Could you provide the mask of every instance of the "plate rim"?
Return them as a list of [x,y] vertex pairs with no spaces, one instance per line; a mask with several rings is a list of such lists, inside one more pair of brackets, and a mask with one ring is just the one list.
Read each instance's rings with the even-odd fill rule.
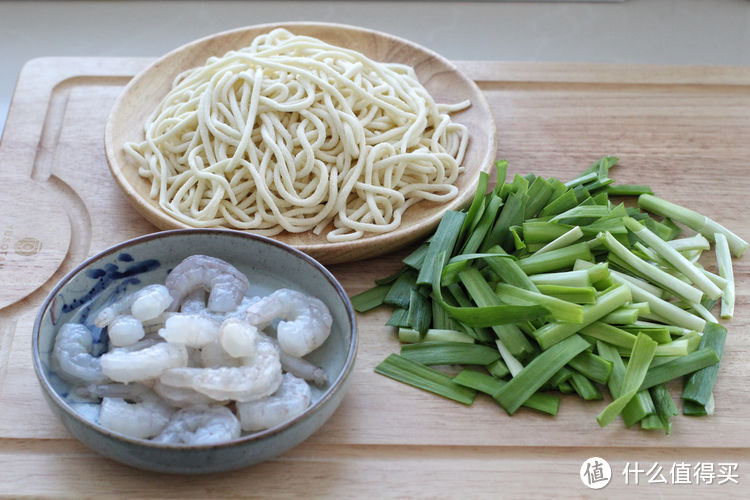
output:
[[[488,140],[487,149],[478,161],[478,165],[473,177],[457,197],[436,209],[418,225],[400,226],[391,232],[367,235],[356,240],[339,242],[292,243],[282,239],[278,240],[312,256],[323,263],[340,263],[357,261],[393,252],[413,243],[434,230],[447,210],[459,210],[469,203],[474,196],[481,172],[491,173],[492,161],[496,154],[498,142],[496,121],[486,97],[475,81],[459,70],[452,61],[429,48],[407,39],[382,31],[360,26],[340,23],[308,21],[284,21],[249,25],[218,32],[201,37],[181,45],[156,58],[132,78],[125,86],[117,97],[107,117],[104,129],[104,151],[109,171],[136,211],[160,231],[174,229],[194,229],[198,228],[173,218],[157,206],[152,205],[150,197],[145,198],[122,174],[123,166],[118,163],[113,138],[113,125],[116,116],[133,87],[165,61],[218,38],[228,37],[250,31],[267,31],[277,28],[291,29],[296,26],[313,27],[359,32],[409,47],[425,54],[446,66],[472,89],[480,102],[472,101],[472,107],[478,105],[487,112],[489,120]],[[215,228],[257,234],[253,231],[221,226]],[[354,257],[338,258],[340,252],[347,254],[355,253]],[[412,232],[412,237],[399,238],[405,232]],[[368,247],[379,247],[369,252],[361,251]],[[334,254],[330,260],[325,257],[328,253]],[[267,236],[276,240],[278,235]]]

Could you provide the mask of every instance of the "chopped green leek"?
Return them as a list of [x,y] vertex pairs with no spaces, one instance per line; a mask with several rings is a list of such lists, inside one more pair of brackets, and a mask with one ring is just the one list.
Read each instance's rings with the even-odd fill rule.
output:
[[408,309],[396,308],[393,312],[391,317],[385,325],[400,328],[410,328],[411,326],[408,320]]
[[461,342],[419,342],[421,343],[404,344],[401,348],[401,356],[428,366],[433,365],[471,364],[482,365],[488,365],[500,359],[500,355],[497,350],[484,345]]
[[[402,269],[376,282],[377,287],[351,297],[356,311],[365,312],[385,303],[395,308],[387,324],[398,328],[401,355],[391,355],[378,366],[375,372],[470,405],[477,390],[491,395],[510,415],[523,405],[555,416],[561,398],[540,391],[554,390],[589,400],[602,399],[599,383],[607,386],[613,400],[596,418],[603,427],[620,415],[628,427],[640,422],[642,429],[663,429],[669,434],[677,409],[664,383],[687,375],[683,393],[684,415],[710,415],[714,409],[713,391],[727,331],[716,324],[712,309],[722,299],[722,318],[733,315],[734,295],[731,255],[740,256],[749,244],[708,218],[653,196],[647,186],[615,185],[608,172],[618,159],[604,156],[569,183],[530,174],[516,175],[507,182],[507,161],[497,161],[497,186],[488,193],[489,175],[481,173],[471,204],[461,211],[447,211],[434,234],[404,258]],[[715,240],[719,274],[704,269],[700,262]],[[613,195],[639,195],[639,206],[655,215],[613,201]],[[473,366],[452,379],[429,365]],[[697,230],[698,235],[676,239],[681,230],[675,221]]]
[[508,248],[512,238],[510,231],[510,226],[521,225],[524,219],[525,207],[527,201],[527,197],[526,193],[513,192],[508,195],[502,208],[490,232],[487,236],[480,250],[484,250],[496,244]]
[[[453,316],[471,326],[491,326],[500,339],[514,357],[524,358],[532,352],[533,347],[520,330],[500,327],[504,324],[506,325],[537,318],[547,314],[546,308],[539,305],[522,306],[502,305],[499,299],[487,282],[475,268],[470,268],[459,273],[460,278],[472,299],[481,307],[471,310],[474,308],[462,308],[454,313],[462,315],[462,317]],[[487,317],[492,319],[476,324],[478,320],[482,319],[482,310],[488,310]],[[440,296],[439,287],[433,287],[433,295]],[[453,314],[450,309],[449,313]]]
[[376,372],[398,381],[442,396],[467,405],[471,405],[476,395],[475,391],[455,383],[449,376],[441,372],[395,354],[390,354],[385,360],[375,367]]
[[412,328],[420,332],[420,334],[424,334],[428,329],[432,319],[431,303],[428,298],[420,291],[416,289],[412,289],[410,293],[410,299],[408,311],[408,321]]
[[498,283],[495,289],[495,293],[499,297],[501,301],[507,304],[526,305],[540,305],[546,308],[552,318],[563,322],[580,323],[583,319],[583,306],[540,293],[527,290],[505,283]]
[[[613,398],[620,397],[626,369],[625,364],[615,348],[607,343],[597,340],[596,345],[600,356],[612,363],[612,371],[607,385]],[[648,391],[639,391],[626,405],[622,411],[621,414],[625,423],[628,427],[654,413],[655,409]],[[632,351],[632,347],[628,351],[628,355]]]
[[[499,300],[479,272],[471,268],[468,270],[460,273],[465,283],[483,283],[489,291],[488,295],[486,290],[472,287],[469,292],[474,300],[478,303],[480,307],[454,307],[444,302],[438,286],[433,288],[434,298],[448,313],[452,317],[466,325],[473,327],[479,327],[496,326],[501,324],[512,323],[533,319],[547,315],[547,308],[538,305],[524,306],[501,304]],[[493,299],[483,300],[488,297]]]
[[483,205],[489,179],[489,175],[485,172],[480,172],[478,180],[478,183],[473,200],[467,212],[459,232],[459,241],[461,241],[469,230],[473,225]]
[[542,254],[546,252],[568,246],[576,242],[583,236],[583,232],[579,226],[576,226],[571,229],[559,237],[543,246],[543,247],[536,251],[536,255]]
[[656,409],[656,415],[659,419],[661,423],[661,428],[663,428],[668,436],[671,432],[672,424],[670,421],[671,417],[680,414],[669,391],[664,384],[660,384],[648,389],[653,401]]
[[720,276],[728,282],[723,289],[723,294],[721,300],[721,312],[720,314],[722,318],[732,318],[734,314],[735,294],[735,288],[732,264],[727,238],[723,233],[716,233],[714,237],[716,242],[716,257]]
[[712,393],[707,404],[705,405],[698,404],[688,400],[683,401],[683,414],[687,416],[700,416],[713,415],[715,408],[715,402],[713,393]]
[[611,196],[637,196],[643,194],[653,194],[652,190],[648,186],[640,185],[611,185],[607,186],[606,192]]
[[511,379],[512,380],[493,395],[494,399],[511,415],[550,378],[561,368],[577,355],[589,347],[589,343],[577,335],[572,335],[556,344],[540,354]]
[[502,199],[497,195],[491,194],[487,202],[486,207],[473,231],[470,234],[461,250],[461,254],[468,254],[476,252],[480,247],[495,220],[498,213],[503,204]]
[[631,355],[627,364],[619,396],[603,410],[597,417],[597,421],[602,428],[607,425],[619,415],[631,399],[639,392],[641,384],[646,376],[657,345],[653,340],[643,334],[639,334],[636,339]]
[[699,331],[703,330],[706,322],[701,318],[684,310],[640,287],[634,281],[622,279],[619,274],[611,271],[613,280],[627,285],[631,289],[633,300],[641,302],[647,302],[652,313],[673,324],[686,328]]
[[573,372],[569,380],[569,382],[578,395],[585,400],[601,400],[603,397],[600,391],[596,387],[588,378],[581,374],[576,372]]
[[710,242],[702,235],[699,233],[692,236],[678,239],[675,239],[665,242],[674,249],[681,252],[691,250],[710,250]]
[[564,382],[568,381],[574,372],[569,368],[564,366],[559,370],[549,379],[548,384],[552,387],[557,387]]
[[500,339],[496,339],[496,345],[498,350],[504,363],[512,376],[516,376],[523,368],[523,366],[521,362],[517,360]]
[[728,241],[728,245],[733,256],[737,257],[741,257],[750,244],[732,232],[711,219],[694,211],[654,196],[646,194],[639,196],[638,202],[638,206],[643,209],[672,219],[685,225],[707,237],[710,241],[714,241],[714,236],[717,232],[725,235]]
[[702,295],[701,291],[665,272],[659,268],[637,257],[617,240],[609,233],[602,233],[602,241],[609,250],[612,253],[645,276],[652,282],[661,285],[680,296],[691,302],[700,302]]
[[567,381],[565,381],[557,386],[558,391],[562,393],[563,394],[572,394],[575,392],[571,384]]
[[577,260],[585,260],[592,261],[593,257],[586,242],[581,242],[562,248],[550,251],[538,256],[535,254],[523,258],[518,261],[519,265],[523,271],[530,275],[533,274],[570,269]]
[[692,373],[704,368],[717,364],[720,360],[716,352],[710,347],[703,347],[687,355],[675,358],[675,359],[655,367],[650,368],[641,386],[641,390],[650,388],[654,386]]
[[636,339],[636,335],[601,321],[596,321],[591,324],[581,329],[580,333],[615,346],[625,348],[628,352],[632,349]]
[[[421,245],[406,257],[402,261],[405,265],[418,271],[420,270],[424,261],[425,256],[429,247],[429,243],[425,243]],[[406,270],[408,268],[402,268],[402,270]]]
[[539,211],[543,208],[550,197],[553,193],[554,189],[543,177],[536,177],[527,190],[528,201],[527,201],[524,213],[524,220],[535,217]]
[[[486,374],[472,370],[464,369],[453,378],[455,382],[466,387],[482,392],[491,396],[502,388],[507,382]],[[524,403],[523,406],[543,412],[554,416],[558,413],[560,398],[555,396],[538,392],[529,397]]]
[[542,273],[529,276],[530,281],[538,287],[540,285],[578,287],[587,287],[591,285],[591,281],[589,278],[589,273],[585,270],[575,270],[573,271],[569,271],[553,273]]
[[546,349],[563,339],[574,334],[584,327],[598,320],[624,304],[632,300],[630,289],[626,286],[621,285],[614,288],[598,297],[597,302],[592,305],[587,305],[583,306],[583,321],[580,323],[564,323],[557,321],[548,323],[534,332],[533,334],[542,349]]
[[[719,363],[703,368],[690,376],[685,384],[682,394],[682,399],[691,401],[697,405],[707,406],[717,378],[719,367]],[[709,347],[714,350],[719,359],[721,359],[723,352],[727,333],[724,327],[715,323],[708,323],[703,333],[700,348]]]
[[568,366],[574,369],[586,377],[599,383],[606,384],[609,379],[612,369],[612,362],[607,360],[588,351],[584,351],[569,362]]
[[645,291],[658,298],[663,298],[665,294],[662,289],[646,281],[635,276],[628,275],[615,270],[611,270],[610,274],[613,280],[616,281],[626,282],[630,284],[634,285],[640,289]]
[[[534,292],[538,291],[536,286],[529,277],[519,266],[516,260],[510,256],[498,256],[488,255],[482,258],[484,262],[501,277],[504,282],[517,287]],[[501,253],[505,253],[500,246],[494,246],[489,249],[490,254]]]
[[714,284],[696,267],[671,246],[648,229],[634,219],[626,217],[624,221],[627,228],[646,244],[678,270],[684,274],[693,284],[710,298],[715,299],[721,296],[721,290]]
[[398,334],[399,342],[404,343],[431,342],[453,342],[474,343],[475,339],[466,333],[461,331],[442,329],[428,329],[424,335],[421,335],[419,331],[409,328],[399,328]]
[[498,360],[490,364],[485,367],[492,376],[499,378],[503,378],[510,374],[510,371],[507,366],[502,359],[498,359]]
[[387,294],[391,287],[390,285],[379,285],[353,296],[350,299],[354,308],[358,312],[365,312],[376,308],[382,305]]
[[416,272],[409,270],[400,275],[393,284],[383,299],[384,303],[406,309],[408,309],[411,296],[411,292],[416,286]]
[[550,202],[540,211],[539,216],[541,217],[552,216],[561,213],[574,207],[579,203],[573,190],[568,190]]
[[578,287],[558,285],[540,284],[537,287],[540,293],[562,300],[578,304],[592,304],[596,303],[596,289],[590,286]]
[[[465,217],[464,213],[452,211],[447,211],[443,216],[431,240],[424,259],[426,263],[434,263],[439,255],[450,256],[455,245]],[[415,282],[421,285],[430,285],[434,281],[433,274],[438,270],[442,269],[443,262],[440,262],[440,266],[428,265],[423,265]]]
[[603,323],[624,325],[636,322],[639,315],[639,310],[635,308],[631,308],[626,306],[623,306],[605,316],[601,320]]

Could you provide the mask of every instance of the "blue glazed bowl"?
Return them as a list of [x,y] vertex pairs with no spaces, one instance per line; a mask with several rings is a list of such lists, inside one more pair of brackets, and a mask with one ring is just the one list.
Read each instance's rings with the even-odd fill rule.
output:
[[[159,472],[180,473],[208,473],[236,469],[275,457],[299,444],[319,428],[333,413],[343,398],[354,363],[357,347],[356,323],[352,306],[343,288],[325,268],[309,256],[275,240],[237,231],[215,229],[189,229],[154,233],[118,244],[87,260],[62,279],[45,300],[36,318],[32,339],[32,353],[35,370],[49,406],[73,435],[90,448],[111,459],[136,467]],[[294,288],[324,300],[334,318],[331,334],[322,347],[305,357],[328,372],[329,383],[323,388],[312,387],[312,404],[305,412],[284,424],[225,443],[207,446],[175,446],[127,437],[96,424],[97,406],[76,397],[68,384],[59,377],[50,363],[50,355],[57,330],[67,321],[90,322],[89,314],[127,292],[152,283],[163,283],[169,271],[185,258],[194,254],[205,254],[225,260],[247,275],[251,283],[250,294],[265,294],[282,287]],[[106,335],[94,342],[106,345]]]

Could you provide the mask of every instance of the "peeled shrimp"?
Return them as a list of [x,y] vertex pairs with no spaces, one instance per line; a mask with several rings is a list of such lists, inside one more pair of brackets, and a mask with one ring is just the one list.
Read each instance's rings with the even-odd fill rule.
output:
[[286,373],[278,390],[269,397],[253,401],[240,403],[236,405],[243,431],[257,431],[273,427],[289,420],[298,415],[308,408],[311,402],[311,389],[305,381],[290,374]]
[[152,333],[145,336],[138,341],[132,344],[124,346],[116,346],[110,342],[110,351],[129,352],[139,351],[152,346],[159,343],[163,342],[164,340],[156,334]]
[[221,325],[219,341],[224,350],[231,356],[235,358],[253,356],[256,351],[257,340],[259,335],[258,329],[254,326],[243,320],[238,318],[229,318]]
[[101,355],[101,368],[103,373],[114,381],[126,383],[136,381],[141,381],[159,377],[164,371],[173,368],[186,366],[188,361],[187,349],[184,345],[162,342],[138,351],[114,350]]
[[182,408],[202,404],[206,405],[217,404],[223,404],[227,402],[223,401],[217,401],[190,388],[174,387],[163,383],[158,379],[154,384],[152,390],[170,405],[175,407]]
[[165,284],[173,298],[170,310],[176,310],[186,296],[195,290],[201,288],[209,290],[208,309],[218,312],[226,312],[234,310],[242,299],[249,287],[249,283],[246,276],[228,263],[220,259],[203,255],[194,255],[185,259],[172,270],[167,277]]
[[128,346],[136,343],[145,336],[145,331],[141,321],[130,315],[121,315],[112,320],[109,324],[107,328],[110,344],[117,347]]
[[247,319],[250,323],[259,327],[269,324],[275,319],[281,319],[277,327],[277,340],[282,351],[296,357],[302,357],[322,345],[331,332],[332,318],[328,309],[321,300],[290,289],[279,289],[268,296],[249,306],[247,310]]
[[217,339],[219,335],[219,323],[207,317],[197,314],[174,314],[167,319],[164,328],[159,330],[159,335],[170,343],[177,343],[185,345],[189,347],[201,347]]
[[171,386],[191,388],[216,400],[250,401],[267,396],[275,392],[281,383],[282,375],[278,349],[270,339],[261,335],[257,345],[257,350],[254,356],[242,359],[243,365],[235,367],[224,366],[213,368],[175,368],[167,370],[160,377],[161,382]]
[[179,311],[183,313],[198,313],[206,311],[206,290],[199,288],[187,294],[179,306]]
[[100,359],[93,356],[91,352],[93,344],[92,334],[85,325],[76,323],[66,323],[59,330],[56,336],[52,356],[60,370],[60,375],[67,381],[100,384],[109,380],[102,370]]
[[145,392],[138,397],[139,402],[129,403],[121,398],[104,397],[102,401],[99,414],[99,422],[102,426],[130,437],[139,438],[149,438],[156,435],[168,425],[173,413],[172,408],[151,392]]
[[218,340],[206,345],[200,349],[200,353],[201,365],[205,368],[217,368],[222,366],[237,367],[242,365],[242,359],[233,357],[228,354]]
[[120,398],[134,400],[150,390],[148,387],[142,384],[136,383],[127,384],[117,383],[107,383],[105,384],[90,384],[83,386],[77,386],[72,389],[74,394],[79,397],[88,399],[115,398]]
[[240,423],[231,410],[222,406],[215,406],[199,405],[177,411],[168,424],[153,440],[154,442],[177,445],[191,445],[196,446],[217,444],[238,438],[241,433]]
[[157,284],[152,284],[124,296],[115,302],[100,310],[95,316],[94,324],[99,327],[106,326],[113,321],[116,317],[130,312],[131,315],[141,321],[147,321],[155,318],[165,311],[172,301],[169,290],[163,285]]

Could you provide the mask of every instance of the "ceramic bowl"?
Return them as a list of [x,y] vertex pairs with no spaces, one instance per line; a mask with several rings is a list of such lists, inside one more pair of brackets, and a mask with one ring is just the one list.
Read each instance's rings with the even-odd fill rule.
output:
[[[154,233],[118,244],[83,262],[56,285],[44,302],[34,324],[32,347],[34,367],[49,406],[73,435],[87,446],[105,456],[135,467],[161,472],[180,473],[207,473],[236,469],[275,457],[299,444],[319,428],[333,413],[343,398],[354,363],[357,347],[357,338],[354,312],[345,291],[332,275],[314,259],[288,245],[263,237],[231,230],[190,229]],[[249,294],[263,295],[282,287],[293,288],[316,296],[326,303],[334,319],[331,334],[324,344],[305,358],[327,371],[329,382],[324,388],[313,387],[312,404],[304,413],[281,425],[222,444],[206,446],[178,446],[153,443],[147,440],[131,438],[109,430],[96,423],[98,405],[81,400],[58,375],[49,360],[56,333],[62,324],[71,321],[92,323],[89,314],[125,293],[151,283],[163,283],[170,269],[192,253],[210,255],[228,261],[247,275],[251,283]],[[94,342],[107,343],[104,335]]]

